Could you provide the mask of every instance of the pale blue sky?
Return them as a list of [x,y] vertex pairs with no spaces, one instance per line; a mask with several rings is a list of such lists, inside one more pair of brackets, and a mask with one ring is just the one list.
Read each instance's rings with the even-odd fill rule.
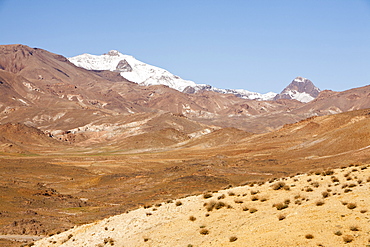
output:
[[0,44],[11,44],[18,43],[40,48],[69,57],[84,53],[103,54],[112,49],[131,55],[144,62],[166,69],[182,78],[222,88],[240,88],[262,93],[270,91],[279,92],[297,76],[302,76],[310,79],[320,88],[340,91],[370,84],[370,0],[209,0],[120,0],[90,1],[62,0],[0,0],[0,21],[1,25]]

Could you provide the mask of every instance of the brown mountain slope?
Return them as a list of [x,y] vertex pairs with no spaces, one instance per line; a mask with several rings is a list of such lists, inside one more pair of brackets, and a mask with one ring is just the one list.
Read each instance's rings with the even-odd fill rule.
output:
[[314,100],[299,108],[293,111],[294,113],[301,114],[307,113],[312,114],[323,115],[339,113],[343,112],[356,110],[368,108],[370,107],[370,86],[365,86],[358,88],[351,89],[341,92],[335,92],[326,90],[320,93],[318,97]]

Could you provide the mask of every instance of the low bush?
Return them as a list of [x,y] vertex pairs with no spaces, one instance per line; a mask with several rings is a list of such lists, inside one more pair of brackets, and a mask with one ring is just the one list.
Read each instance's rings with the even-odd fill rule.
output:
[[348,203],[347,206],[348,209],[355,209],[357,206],[357,204],[355,203]]
[[349,243],[353,241],[354,239],[354,237],[350,235],[345,235],[344,237],[343,235],[343,240],[345,243]]
[[306,234],[305,237],[307,239],[312,239],[315,237],[311,234]]
[[235,236],[233,236],[229,238],[230,243],[231,242],[235,242],[238,238]]

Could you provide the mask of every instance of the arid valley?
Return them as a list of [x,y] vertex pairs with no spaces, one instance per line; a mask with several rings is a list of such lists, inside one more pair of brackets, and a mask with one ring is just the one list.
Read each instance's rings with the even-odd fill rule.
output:
[[[298,76],[285,90],[307,95],[312,92],[312,100],[305,102],[283,96],[267,100],[249,99],[231,92],[221,92],[205,88],[180,91],[164,85],[139,85],[120,76],[121,71],[89,70],[76,66],[65,57],[44,50],[21,45],[2,45],[0,49],[0,189],[0,245],[8,246],[167,246],[365,246],[369,243],[368,212],[370,128],[370,86],[355,88],[340,92],[326,90],[313,93],[314,85],[307,79]],[[285,208],[277,209],[276,205],[285,200]],[[275,185],[283,182],[284,186],[274,190]],[[356,205],[353,210],[346,207],[351,203]],[[106,57],[118,55],[110,52]]]

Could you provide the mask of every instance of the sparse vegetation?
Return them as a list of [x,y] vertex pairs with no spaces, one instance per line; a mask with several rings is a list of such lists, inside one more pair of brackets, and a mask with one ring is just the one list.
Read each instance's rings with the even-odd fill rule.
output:
[[189,219],[191,221],[195,221],[196,219],[196,217],[192,216],[190,216]]
[[285,182],[280,181],[276,183],[272,186],[273,190],[279,190],[284,188],[284,186],[286,186]]
[[311,234],[306,234],[305,237],[307,239],[312,239],[315,237]]
[[250,213],[254,213],[258,211],[256,208],[250,208],[249,211]]
[[238,238],[235,236],[233,236],[229,238],[230,243],[231,242],[235,242]]
[[359,227],[357,226],[350,226],[349,230],[350,229],[352,231],[359,231]]
[[357,204],[355,203],[348,203],[347,206],[348,209],[355,209],[357,206]]
[[314,190],[310,187],[308,187],[304,190],[307,192],[312,192]]
[[343,235],[343,240],[345,243],[349,243],[353,241],[354,239],[354,237],[350,235],[345,235],[344,237]]
[[324,198],[326,198],[330,196],[330,193],[326,191],[322,192],[323,199]]
[[105,244],[109,243],[112,247],[113,246],[115,241],[113,241],[115,240],[110,237],[104,239],[104,244]]
[[286,216],[281,214],[277,216],[279,217],[278,218],[280,221],[285,219],[286,217]]
[[225,198],[225,195],[223,194],[217,197],[219,198],[216,199],[220,200]]
[[259,198],[258,196],[252,196],[251,199],[252,201],[256,201],[260,199]]
[[286,208],[288,208],[288,204],[286,203],[276,203],[278,204],[274,204],[273,207],[276,207],[277,210],[282,210]]
[[213,196],[212,193],[207,193],[203,195],[203,198],[206,199],[211,198]]

